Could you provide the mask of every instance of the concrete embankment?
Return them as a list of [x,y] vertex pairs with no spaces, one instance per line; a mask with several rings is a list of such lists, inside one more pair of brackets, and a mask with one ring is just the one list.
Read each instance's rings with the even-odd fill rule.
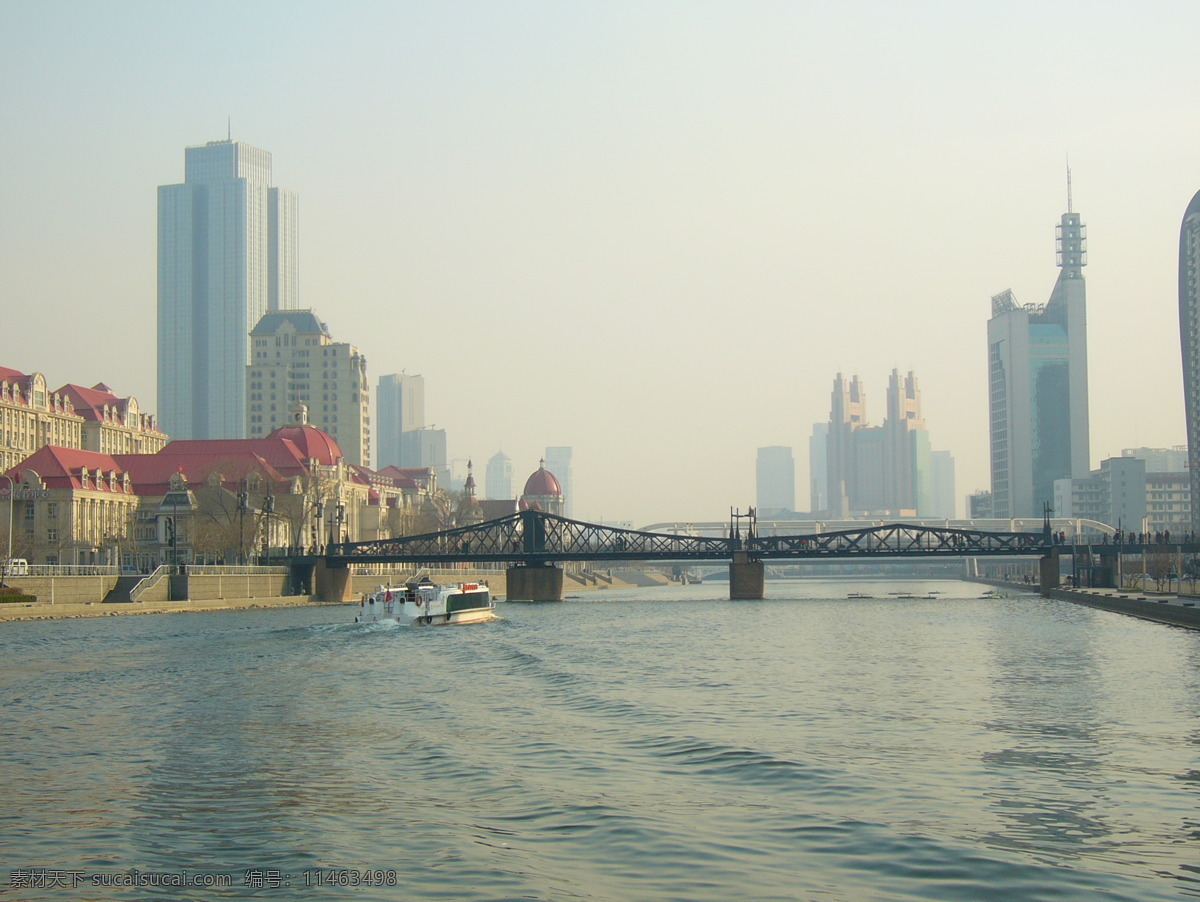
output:
[[1042,596],[1072,602],[1103,610],[1125,614],[1156,622],[1200,630],[1200,599],[1192,597],[1149,593],[1132,590],[1110,589],[1060,589],[1043,589]]

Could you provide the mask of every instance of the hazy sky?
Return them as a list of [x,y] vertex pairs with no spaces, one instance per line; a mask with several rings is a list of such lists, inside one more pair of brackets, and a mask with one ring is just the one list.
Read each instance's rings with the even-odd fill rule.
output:
[[155,411],[156,186],[183,181],[183,148],[231,135],[273,153],[275,183],[300,194],[300,302],[367,355],[371,378],[402,370],[426,376],[428,420],[448,430],[449,456],[484,463],[502,447],[522,481],[548,444],[575,447],[575,515],[647,522],[720,519],[753,503],[756,447],[795,447],[799,506],[807,506],[807,440],[813,423],[828,419],[830,384],[838,371],[865,379],[871,421],[882,421],[890,369],[916,371],[933,446],[954,452],[960,496],[988,485],[985,333],[992,295],[1010,287],[1021,302],[1045,302],[1056,278],[1054,228],[1066,206],[1065,158],[1074,170],[1074,204],[1087,226],[1092,465],[1126,447],[1184,443],[1176,287],[1179,220],[1200,183],[1200,3],[506,2],[310,3],[0,2],[0,288],[3,298],[0,364],[45,373],[51,384],[104,382]]

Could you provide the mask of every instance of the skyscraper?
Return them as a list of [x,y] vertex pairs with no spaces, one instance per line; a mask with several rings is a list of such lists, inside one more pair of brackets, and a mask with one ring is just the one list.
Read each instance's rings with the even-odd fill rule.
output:
[[769,516],[784,512],[791,512],[795,510],[795,466],[791,447],[783,446],[758,447],[756,463],[756,506],[760,516]]
[[271,154],[230,139],[185,149],[185,183],[158,187],[158,405],[160,425],[174,439],[242,438],[246,424],[246,367],[250,362],[250,330],[266,312],[298,307],[297,200],[294,193],[271,186]]
[[1068,209],[1057,228],[1057,264],[1061,270],[1047,304],[1018,304],[1010,290],[992,297],[992,316],[988,323],[989,404],[991,475],[993,517],[1041,517],[1044,503],[1053,502],[1055,479],[1089,475],[1089,438],[1086,327],[1086,292],[1082,268],[1086,263],[1086,228],[1071,208],[1068,177]]
[[1179,312],[1187,441],[1192,503],[1192,531],[1200,528],[1200,434],[1200,192],[1196,193],[1186,210],[1181,224],[1178,279],[1179,289]]
[[378,384],[376,430],[377,438],[377,460],[379,467],[392,465],[405,466],[420,466],[417,461],[410,462],[405,460],[403,434],[421,429],[425,424],[424,393],[424,376],[400,373],[381,376]]

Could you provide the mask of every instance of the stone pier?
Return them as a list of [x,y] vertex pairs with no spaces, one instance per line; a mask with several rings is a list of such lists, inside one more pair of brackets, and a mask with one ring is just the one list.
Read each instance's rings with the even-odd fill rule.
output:
[[751,560],[747,552],[735,552],[729,566],[730,600],[757,600],[765,598],[765,566],[761,560]]
[[1048,590],[1057,589],[1060,585],[1060,562],[1059,549],[1055,547],[1039,560],[1039,588],[1044,593]]
[[507,585],[507,601],[561,601],[563,596],[563,571],[555,566],[518,566],[509,568],[506,573]]
[[318,559],[315,571],[315,593],[322,602],[331,603],[346,602],[353,601],[351,573],[349,567],[329,567],[323,559]]

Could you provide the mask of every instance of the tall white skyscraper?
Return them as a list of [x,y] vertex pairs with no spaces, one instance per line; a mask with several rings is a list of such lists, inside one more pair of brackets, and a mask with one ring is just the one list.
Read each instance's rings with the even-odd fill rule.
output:
[[406,466],[419,466],[418,462],[405,459],[403,434],[421,429],[425,426],[424,387],[424,376],[400,373],[383,375],[378,382],[376,427],[377,445],[377,463],[380,468],[391,465]]
[[249,332],[266,312],[298,307],[298,215],[296,194],[271,186],[271,154],[230,139],[185,149],[185,183],[158,187],[158,405],[160,426],[174,439],[242,438],[246,425],[246,366],[251,362]]
[[1178,299],[1188,457],[1192,501],[1190,526],[1193,531],[1200,531],[1200,192],[1196,192],[1185,211],[1180,231],[1178,277]]
[[563,515],[569,517],[573,517],[573,469],[572,464],[573,450],[571,446],[554,446],[545,448],[545,468],[556,477],[563,493],[564,502]]

